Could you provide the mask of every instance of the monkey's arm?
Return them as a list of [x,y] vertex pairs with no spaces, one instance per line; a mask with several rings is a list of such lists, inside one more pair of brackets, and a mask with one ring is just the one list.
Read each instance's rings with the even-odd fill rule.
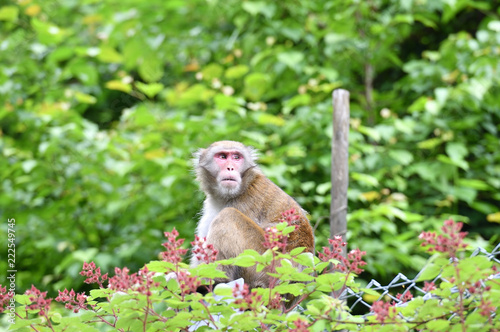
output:
[[261,253],[263,252],[264,230],[251,219],[235,208],[225,208],[215,217],[210,226],[207,237],[207,242],[212,243],[219,252],[218,259],[225,259],[235,257],[247,249],[252,249]]

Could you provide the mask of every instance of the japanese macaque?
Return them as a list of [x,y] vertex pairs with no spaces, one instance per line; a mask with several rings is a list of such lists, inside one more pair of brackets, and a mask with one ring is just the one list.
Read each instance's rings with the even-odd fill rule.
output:
[[[303,210],[298,203],[265,176],[257,165],[257,154],[254,149],[234,141],[220,141],[214,143],[205,149],[201,149],[194,154],[194,160],[196,175],[202,189],[206,195],[201,218],[197,227],[196,234],[200,237],[207,237],[207,242],[213,245],[218,251],[217,260],[235,257],[247,249],[253,249],[260,253],[264,253],[264,229],[276,225],[282,218],[282,213],[293,208],[300,217],[294,223],[300,226],[289,235],[286,251],[299,247],[305,247],[307,252],[314,252],[314,238],[312,228]],[[251,287],[267,287],[269,282],[265,270],[257,273],[255,268],[243,268],[236,266],[223,266],[222,268],[230,280],[241,278]],[[197,258],[193,256],[191,260],[191,266],[196,266],[200,263]]]

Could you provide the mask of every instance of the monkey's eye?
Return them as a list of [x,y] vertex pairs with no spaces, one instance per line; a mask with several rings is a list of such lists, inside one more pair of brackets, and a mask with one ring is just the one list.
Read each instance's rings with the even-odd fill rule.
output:
[[221,159],[227,159],[227,155],[224,153],[220,153],[218,157]]
[[241,155],[237,154],[235,154],[234,153],[233,158],[237,160],[241,158]]

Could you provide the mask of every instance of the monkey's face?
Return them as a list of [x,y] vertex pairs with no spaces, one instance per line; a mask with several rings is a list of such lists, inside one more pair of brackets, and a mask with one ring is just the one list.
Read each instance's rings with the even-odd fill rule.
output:
[[220,141],[214,143],[206,149],[200,149],[194,155],[194,162],[196,169],[198,179],[204,192],[214,197],[225,199],[231,199],[240,195],[245,189],[252,177],[258,172],[256,163],[257,157],[255,150],[253,148],[245,146],[241,143],[232,141]]
[[238,192],[240,188],[242,178],[241,174],[243,173],[245,166],[245,160],[243,155],[237,150],[228,150],[226,151],[221,151],[215,154],[213,158],[215,165],[217,165],[218,173],[216,178],[220,189],[224,192],[228,194],[234,194]]

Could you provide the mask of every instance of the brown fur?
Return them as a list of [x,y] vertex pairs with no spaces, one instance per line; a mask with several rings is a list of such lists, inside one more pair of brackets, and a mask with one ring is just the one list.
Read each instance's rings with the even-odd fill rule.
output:
[[[195,162],[197,177],[202,189],[207,196],[204,204],[204,208],[197,232],[202,237],[208,226],[207,239],[219,251],[218,259],[224,259],[235,257],[247,249],[253,249],[260,253],[264,253],[264,229],[276,225],[282,218],[282,212],[292,209],[296,210],[300,217],[296,222],[300,227],[289,235],[287,251],[300,247],[305,247],[307,252],[314,252],[314,238],[312,229],[304,211],[299,204],[265,176],[258,167],[256,163],[256,154],[254,150],[238,142],[228,141],[220,141],[212,144],[209,148],[198,151],[195,155]],[[244,156],[244,164],[240,167],[241,181],[237,190],[229,194],[219,189],[217,177],[219,170],[216,164],[212,159],[214,155],[221,151],[237,151]],[[258,274],[254,268],[242,268],[231,266],[223,266],[228,278],[232,280],[242,277],[250,287],[268,287],[268,278],[264,270]],[[197,261],[193,260],[191,265],[198,265]]]

